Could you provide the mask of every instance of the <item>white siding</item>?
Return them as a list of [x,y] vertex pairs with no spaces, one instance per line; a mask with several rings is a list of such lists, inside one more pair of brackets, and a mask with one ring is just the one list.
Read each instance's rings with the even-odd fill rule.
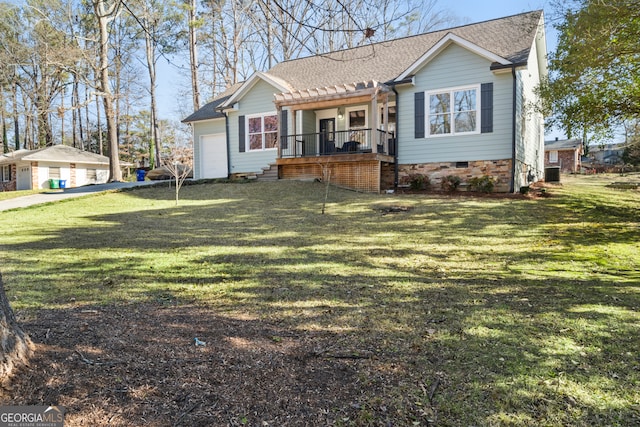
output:
[[273,149],[270,150],[239,152],[239,140],[238,117],[243,115],[260,114],[264,113],[275,112],[276,108],[274,104],[274,95],[281,92],[262,80],[258,80],[251,90],[243,97],[239,100],[239,111],[233,111],[229,112],[229,145],[230,173],[257,173],[262,172],[262,167],[266,167],[271,163],[275,162],[277,155],[277,150]]
[[528,67],[518,71],[517,111],[519,111],[516,120],[516,160],[518,164],[516,176],[516,189],[523,185],[528,185],[527,176],[529,170],[538,178],[543,177],[544,159],[544,120],[541,114],[535,111],[536,96],[535,91],[540,82],[540,70],[538,66],[538,47],[533,44],[528,61]]
[[[397,90],[400,94],[399,115],[398,155],[400,164],[510,159],[512,155],[511,129],[512,117],[512,78],[511,73],[494,74],[490,69],[490,61],[453,43],[431,61],[415,75],[415,86],[403,86]],[[493,132],[481,134],[437,137],[414,139],[414,93],[417,92],[481,84],[493,82]],[[480,99],[478,99],[477,109],[480,110]]]

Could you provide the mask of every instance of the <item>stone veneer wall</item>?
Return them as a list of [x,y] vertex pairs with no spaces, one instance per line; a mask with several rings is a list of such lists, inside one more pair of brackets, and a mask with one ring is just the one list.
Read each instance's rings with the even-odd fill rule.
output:
[[421,164],[409,164],[399,165],[399,181],[400,185],[408,183],[409,177],[416,174],[424,175],[429,177],[432,189],[440,189],[442,178],[451,175],[459,176],[464,184],[471,178],[480,177],[487,175],[497,179],[494,192],[509,192],[511,179],[512,167],[512,159],[503,159],[505,160],[483,161],[469,161],[467,167],[457,167],[463,162],[441,162]]

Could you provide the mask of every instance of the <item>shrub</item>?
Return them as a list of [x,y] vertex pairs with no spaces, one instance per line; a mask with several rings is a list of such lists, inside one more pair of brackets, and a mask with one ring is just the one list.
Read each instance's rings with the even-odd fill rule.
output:
[[489,193],[493,192],[495,183],[493,178],[487,175],[483,175],[485,176],[471,178],[468,182],[470,192],[471,191],[475,191],[480,192]]
[[522,186],[519,191],[520,191],[521,194],[525,195],[529,193],[531,189],[529,186]]
[[417,174],[413,174],[408,176],[408,180],[409,186],[411,190],[424,190],[429,188],[431,183],[429,177],[425,175]]
[[456,191],[461,182],[461,178],[459,176],[453,175],[449,175],[442,178],[441,185],[442,190],[451,192]]

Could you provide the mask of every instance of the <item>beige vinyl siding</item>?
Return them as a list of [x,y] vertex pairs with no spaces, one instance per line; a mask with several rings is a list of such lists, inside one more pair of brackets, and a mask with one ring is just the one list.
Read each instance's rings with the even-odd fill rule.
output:
[[204,121],[194,122],[193,125],[193,141],[196,141],[193,145],[194,153],[194,179],[200,179],[203,175],[200,164],[199,159],[201,159],[200,146],[201,137],[203,136],[222,133],[226,135],[226,124],[224,118],[218,118]]
[[260,79],[259,79],[255,85],[239,100],[239,111],[229,111],[229,121],[230,159],[231,173],[249,173],[253,172],[257,173],[261,172],[263,167],[275,162],[277,155],[277,150],[251,151],[239,152],[238,129],[238,117],[247,115],[267,113],[277,111],[274,102],[274,94],[282,92]]
[[[495,74],[490,70],[490,61],[456,44],[451,44],[416,73],[414,86],[409,85],[398,88],[400,95],[399,104],[399,164],[509,159],[512,157],[511,129],[512,117],[512,77],[510,72]],[[493,132],[482,134],[443,136],[414,139],[414,92],[454,88],[481,84],[493,82]],[[477,105],[478,111],[478,121],[480,118],[480,93],[478,93]],[[425,109],[427,116],[429,110],[427,105]]]

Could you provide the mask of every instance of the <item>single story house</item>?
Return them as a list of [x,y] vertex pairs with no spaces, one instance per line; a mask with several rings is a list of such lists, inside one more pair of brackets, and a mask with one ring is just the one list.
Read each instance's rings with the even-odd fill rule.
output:
[[581,160],[583,152],[583,144],[581,139],[577,139],[559,140],[557,139],[550,141],[545,141],[545,167],[559,167],[561,172],[566,173],[579,173],[582,167]]
[[265,72],[257,72],[245,81],[232,87],[182,121],[192,125],[194,142],[194,179],[244,175],[275,176],[279,179],[321,179],[329,171],[332,183],[359,191],[378,192],[400,186],[415,174],[427,175],[435,186],[447,176],[456,175],[464,181],[487,175],[496,180],[496,191],[514,192],[544,176],[544,119],[530,106],[538,100],[534,89],[547,74],[545,28],[543,11],[533,11],[503,18],[282,62]]
[[626,144],[624,143],[613,143],[609,144],[590,146],[589,155],[593,158],[595,163],[602,165],[613,165],[620,164],[624,161],[622,158]]
[[106,183],[109,175],[109,161],[108,157],[63,145],[56,145],[34,150],[20,150],[0,155],[0,188],[4,191],[43,189],[51,188],[51,180],[64,180],[67,188],[93,184]]

